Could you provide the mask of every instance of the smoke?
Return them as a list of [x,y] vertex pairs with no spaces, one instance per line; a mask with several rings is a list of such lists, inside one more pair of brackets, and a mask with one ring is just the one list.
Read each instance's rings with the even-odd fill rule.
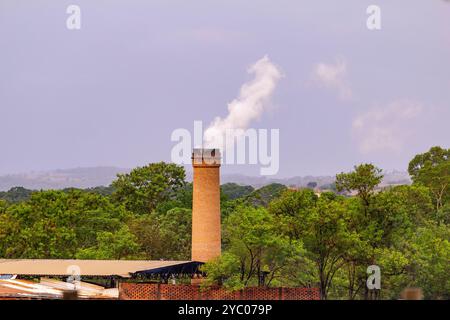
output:
[[244,130],[248,129],[251,122],[259,118],[265,110],[278,82],[282,75],[280,71],[270,60],[266,54],[246,71],[250,74],[254,74],[254,78],[250,81],[243,84],[240,90],[239,96],[228,105],[228,115],[224,118],[217,117],[204,132],[204,143],[206,148],[219,148],[223,150],[224,144],[224,140],[227,130]]

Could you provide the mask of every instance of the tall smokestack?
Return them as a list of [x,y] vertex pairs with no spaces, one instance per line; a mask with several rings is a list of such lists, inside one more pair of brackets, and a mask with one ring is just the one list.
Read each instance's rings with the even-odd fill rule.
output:
[[192,154],[193,174],[193,200],[192,223],[192,261],[206,262],[221,255],[221,224],[220,201],[220,153],[219,149],[194,149]]

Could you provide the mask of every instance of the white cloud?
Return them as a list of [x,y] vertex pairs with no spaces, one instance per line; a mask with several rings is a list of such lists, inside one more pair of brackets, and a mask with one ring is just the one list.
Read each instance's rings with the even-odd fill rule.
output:
[[343,100],[347,100],[351,99],[353,95],[350,87],[347,80],[347,65],[345,61],[341,59],[337,59],[334,64],[319,63],[314,67],[313,74],[313,80],[317,85],[333,90],[337,91],[339,98]]
[[353,134],[358,142],[360,150],[364,154],[380,151],[387,151],[400,152],[413,132],[411,122],[420,116],[423,109],[421,105],[415,101],[405,100],[398,100],[388,104],[387,106],[379,108],[374,108],[366,112],[355,117],[352,124]]

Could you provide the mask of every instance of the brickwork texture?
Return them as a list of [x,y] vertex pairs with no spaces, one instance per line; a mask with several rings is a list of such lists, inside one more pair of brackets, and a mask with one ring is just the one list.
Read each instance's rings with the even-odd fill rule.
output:
[[210,165],[202,163],[200,164],[194,164],[193,193],[192,228],[192,261],[206,262],[221,255],[221,237],[220,192],[220,174],[219,169],[220,165]]
[[222,287],[210,287],[206,289],[195,285],[177,285],[149,283],[124,283],[119,283],[119,299],[126,300],[320,300],[319,288],[275,288],[255,287],[237,291],[229,291]]

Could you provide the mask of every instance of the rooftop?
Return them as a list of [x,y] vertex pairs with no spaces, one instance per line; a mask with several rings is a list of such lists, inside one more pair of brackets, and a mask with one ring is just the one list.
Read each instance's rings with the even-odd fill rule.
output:
[[62,259],[0,259],[0,275],[18,275],[41,276],[69,276],[73,275],[106,277],[109,276],[116,276],[128,278],[136,274],[179,273],[194,273],[200,263],[199,262],[185,261],[133,260],[92,260]]

